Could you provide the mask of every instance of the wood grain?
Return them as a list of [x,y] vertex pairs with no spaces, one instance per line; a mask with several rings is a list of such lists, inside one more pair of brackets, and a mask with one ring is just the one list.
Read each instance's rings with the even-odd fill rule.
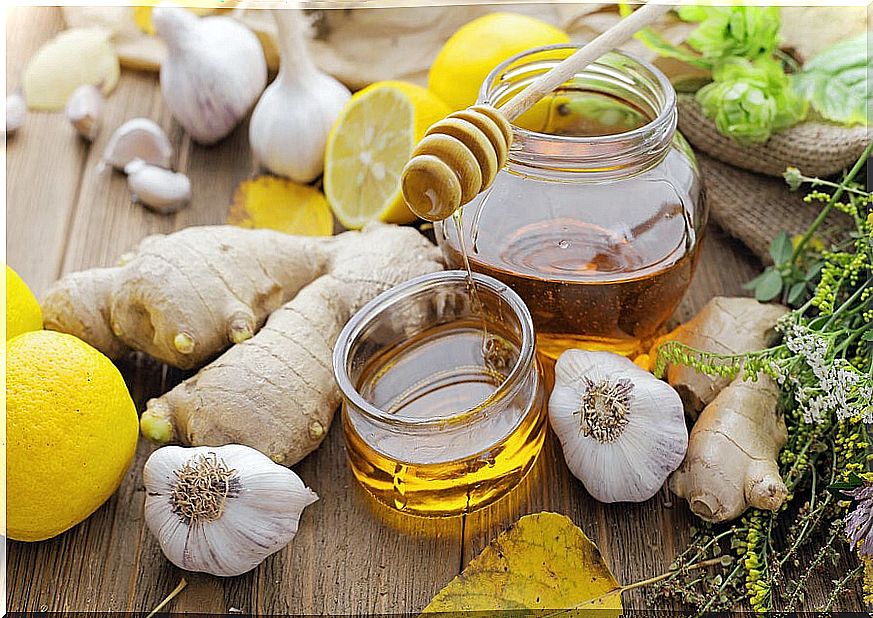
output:
[[[323,446],[294,468],[321,498],[304,513],[296,540],[252,572],[230,580],[183,572],[169,564],[143,523],[142,465],[154,447],[142,440],[134,462],[119,491],[88,520],[50,541],[32,544],[8,543],[8,608],[14,611],[110,611],[141,612],[150,610],[185,577],[190,584],[171,606],[172,612],[353,615],[416,612],[500,531],[524,514],[545,510],[567,514],[596,542],[621,582],[632,582],[664,570],[687,539],[693,520],[684,504],[665,491],[641,505],[601,505],[592,500],[568,472],[558,443],[551,434],[535,467],[517,489],[492,506],[464,518],[429,520],[401,516],[376,503],[357,484],[346,466],[341,424],[334,423]],[[39,295],[63,272],[112,263],[147,235],[193,225],[223,222],[236,185],[252,171],[245,123],[219,145],[207,148],[191,144],[163,106],[155,74],[125,71],[109,101],[103,131],[91,147],[78,139],[60,114],[30,114],[22,132],[7,141],[7,258]],[[177,152],[173,165],[190,175],[194,192],[192,206],[172,216],[156,215],[133,203],[121,173],[95,173],[108,136],[123,121],[136,116],[152,117],[167,130]],[[741,286],[760,266],[747,252],[711,225],[695,280],[675,318],[686,320],[714,294],[741,294]],[[12,8],[7,15],[7,69],[11,88],[29,55],[63,26],[57,8]],[[186,376],[137,355],[119,364],[139,410],[147,399],[169,389]],[[815,574],[809,607],[824,600],[833,579],[848,569],[849,559],[844,553],[836,566]],[[644,592],[636,591],[625,596],[626,608],[645,609]],[[861,610],[858,592],[852,591],[837,609]]]

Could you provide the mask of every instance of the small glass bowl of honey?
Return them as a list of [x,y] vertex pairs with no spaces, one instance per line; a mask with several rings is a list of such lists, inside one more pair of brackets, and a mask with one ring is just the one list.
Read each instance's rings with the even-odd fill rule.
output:
[[333,368],[344,399],[342,419],[349,462],[356,479],[381,503],[405,513],[429,517],[459,516],[492,503],[515,487],[531,468],[543,445],[546,425],[544,388],[535,350],[535,337],[530,313],[520,297],[505,284],[482,274],[474,274],[476,300],[471,296],[469,275],[463,271],[445,271],[422,276],[390,289],[363,307],[345,326],[334,349]]

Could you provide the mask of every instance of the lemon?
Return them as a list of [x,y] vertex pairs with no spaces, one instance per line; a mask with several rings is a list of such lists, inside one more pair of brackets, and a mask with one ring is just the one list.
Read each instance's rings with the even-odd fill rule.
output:
[[7,265],[6,270],[6,340],[25,332],[43,329],[43,317],[39,303],[27,285],[15,271]]
[[108,358],[81,340],[68,334],[44,330],[25,333],[6,342],[7,454],[7,527],[9,538],[33,542],[53,537],[81,522],[97,509],[118,487],[133,458],[138,436],[138,420],[136,410],[120,373]]
[[318,189],[273,176],[261,176],[251,180],[244,181],[236,190],[233,204],[228,215],[227,223],[245,228],[270,229],[293,235],[318,236],[332,235],[333,229],[333,218],[325,197]]
[[561,30],[541,20],[520,14],[499,12],[479,17],[464,25],[453,34],[441,49],[431,67],[428,78],[428,88],[449,105],[452,111],[463,109],[475,103],[481,86],[487,76],[497,65],[514,55],[536,47],[570,42],[569,36]]
[[337,219],[348,229],[358,229],[371,221],[378,220],[390,223],[408,223],[415,219],[402,197],[400,180],[401,172],[410,157],[412,150],[429,126],[449,113],[446,105],[425,88],[409,83],[397,81],[384,81],[375,83],[355,94],[340,114],[328,137],[325,158],[324,187],[327,199]]

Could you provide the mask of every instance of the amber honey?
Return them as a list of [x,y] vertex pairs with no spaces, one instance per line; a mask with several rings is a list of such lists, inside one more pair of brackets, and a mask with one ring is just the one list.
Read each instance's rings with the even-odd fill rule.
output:
[[397,298],[379,299],[342,332],[333,364],[344,395],[343,422],[348,458],[355,477],[378,501],[407,514],[436,517],[463,514],[492,503],[520,482],[532,466],[544,442],[546,416],[543,389],[535,354],[534,337],[530,316],[521,300],[504,284],[476,274],[478,302],[474,309],[464,271],[448,271],[420,278],[387,293]]

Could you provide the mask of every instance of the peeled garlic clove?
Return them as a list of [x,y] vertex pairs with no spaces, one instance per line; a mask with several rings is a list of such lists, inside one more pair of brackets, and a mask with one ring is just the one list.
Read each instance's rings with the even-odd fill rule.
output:
[[65,114],[68,120],[82,137],[88,141],[93,141],[99,131],[102,120],[105,100],[99,88],[93,85],[84,85],[78,87],[72,94],[67,102],[65,109]]
[[104,151],[101,163],[110,165],[119,170],[124,170],[125,166],[135,159],[139,159],[148,164],[168,168],[172,159],[173,150],[169,140],[162,128],[153,121],[147,118],[135,118],[125,122],[112,135]]
[[154,210],[163,214],[168,214],[176,212],[188,204],[191,199],[191,187],[189,179],[186,175],[160,167],[148,164],[141,160],[136,159],[125,166],[124,170],[127,175],[128,186],[135,199]]
[[240,444],[218,447],[189,447],[169,446],[158,449],[147,460],[143,473],[146,490],[145,517],[148,528],[157,538],[166,557],[179,568],[221,576],[236,576],[255,568],[268,556],[285,547],[295,537],[302,510],[319,498],[291,470],[277,464],[255,449]]
[[567,465],[594,498],[602,502],[642,502],[654,496],[669,476],[683,462],[688,444],[688,436],[681,399],[675,390],[626,358],[609,352],[590,352],[582,350],[567,350],[558,359],[555,370],[555,385],[549,401],[550,424],[561,443]]
[[160,71],[160,81],[163,98],[174,117],[196,142],[206,145],[212,144],[227,136],[248,113],[266,85],[267,71],[262,48],[257,36],[245,26],[230,17],[212,16],[201,18],[180,7],[161,5],[153,8],[152,19],[157,35],[167,44],[168,52]]
[[26,115],[26,103],[23,96],[17,92],[8,96],[6,100],[6,131],[7,135],[14,134],[24,123]]

